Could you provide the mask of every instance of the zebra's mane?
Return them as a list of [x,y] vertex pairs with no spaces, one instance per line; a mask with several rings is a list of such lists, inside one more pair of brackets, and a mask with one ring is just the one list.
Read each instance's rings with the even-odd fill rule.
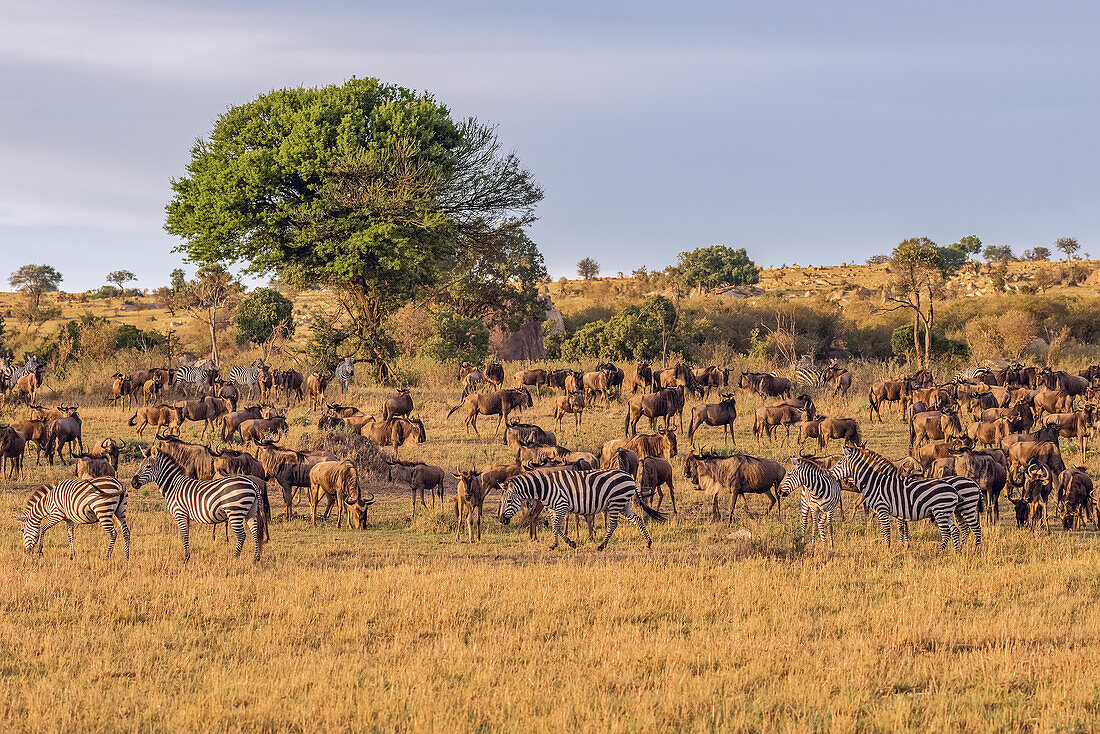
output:
[[49,485],[41,485],[33,490],[27,499],[24,505],[24,510],[29,511],[43,501],[50,490],[51,489]]
[[894,475],[901,476],[894,464],[881,455],[871,450],[864,447],[854,447],[853,450],[860,459],[867,465],[873,469],[886,473]]

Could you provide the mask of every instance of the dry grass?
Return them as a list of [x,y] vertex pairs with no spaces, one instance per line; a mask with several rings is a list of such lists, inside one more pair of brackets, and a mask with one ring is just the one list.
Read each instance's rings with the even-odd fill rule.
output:
[[[14,515],[31,484],[64,477],[71,467],[35,468],[32,453],[28,478],[0,493],[4,529],[0,537],[0,712],[16,729],[77,730],[578,730],[971,729],[1088,730],[1100,721],[1093,653],[1100,644],[1100,543],[1092,531],[1035,537],[1009,525],[1006,510],[980,553],[939,554],[933,529],[921,525],[910,549],[883,549],[862,521],[838,523],[834,550],[813,552],[804,543],[789,500],[781,516],[752,521],[739,510],[733,525],[753,532],[751,542],[730,540],[730,527],[705,520],[709,499],[689,489],[675,461],[681,515],[666,526],[653,526],[654,550],[647,553],[636,529],[623,525],[603,555],[582,537],[578,550],[549,552],[547,535],[531,546],[524,531],[502,527],[491,517],[498,499],[490,497],[482,544],[457,542],[452,507],[411,517],[408,491],[377,480],[367,485],[379,497],[365,532],[280,520],[279,506],[261,564],[231,560],[227,546],[201,526],[192,533],[194,559],[184,567],[179,542],[154,486],[131,492],[132,560],[102,558],[105,540],[95,528],[77,527],[77,561],[69,562],[63,528],[50,531],[43,558],[23,556]],[[441,369],[421,376],[412,396],[427,426],[428,444],[403,448],[402,456],[453,469],[509,459],[487,420],[480,440],[464,436],[460,418],[443,418],[459,397]],[[885,425],[866,426],[865,381],[881,370],[866,368],[848,401],[820,400],[822,413],[860,416],[870,445],[894,456],[904,452],[904,432],[889,408]],[[622,405],[614,402],[588,411],[580,432],[567,425],[559,440],[572,448],[596,451],[603,441],[621,435]],[[88,443],[107,435],[131,439],[123,411],[94,405],[106,382],[80,383]],[[748,431],[754,400],[741,399],[736,441],[741,449],[783,460],[795,447],[755,446]],[[346,401],[373,413],[385,391],[355,387]],[[290,412],[292,446],[310,430],[311,415],[299,407]],[[543,398],[523,417],[549,426],[553,401]],[[722,447],[717,429],[704,429],[700,442]],[[1091,452],[1086,463],[1094,473],[1100,464]]]

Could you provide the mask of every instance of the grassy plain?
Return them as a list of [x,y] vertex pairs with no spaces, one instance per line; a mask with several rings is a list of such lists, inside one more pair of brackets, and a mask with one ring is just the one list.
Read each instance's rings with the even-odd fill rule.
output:
[[[152,485],[131,494],[132,558],[104,561],[105,538],[93,527],[76,528],[77,560],[69,561],[63,528],[49,532],[43,558],[23,555],[15,515],[31,485],[64,477],[72,467],[36,467],[31,453],[27,478],[0,491],[0,713],[14,730],[527,730],[544,731],[773,730],[1091,730],[1100,722],[1096,652],[1100,647],[1100,541],[1092,531],[1037,537],[1009,525],[1009,504],[980,552],[939,554],[933,528],[920,526],[909,550],[882,547],[862,519],[837,521],[835,548],[813,551],[798,530],[796,501],[784,502],[782,515],[752,520],[739,508],[732,527],[706,519],[710,498],[692,490],[676,464],[679,513],[667,526],[650,525],[655,545],[648,553],[636,529],[624,524],[602,555],[582,535],[579,549],[549,552],[547,532],[531,545],[524,530],[499,526],[492,496],[481,544],[460,542],[450,507],[411,515],[408,491],[374,478],[367,485],[379,498],[366,531],[311,526],[301,516],[287,524],[277,517],[261,564],[229,559],[229,548],[202,527],[193,532],[193,559],[186,567],[159,493]],[[444,419],[459,394],[449,374],[438,368],[421,373],[412,393],[428,429],[428,442],[401,453],[452,469],[509,458],[485,420],[481,440],[464,436],[460,418]],[[129,412],[103,406],[104,368],[67,375],[54,398],[82,403],[87,443],[109,435],[130,440]],[[865,385],[880,369],[861,368],[850,400],[820,399],[823,413],[860,416],[869,444],[891,456],[904,454],[906,437],[894,411],[883,425],[866,425]],[[593,450],[623,432],[621,402],[587,412],[581,431],[566,426],[558,440],[571,448]],[[794,446],[755,445],[749,432],[755,399],[742,396],[736,439],[739,449],[784,460]],[[386,391],[356,384],[348,401],[372,411]],[[551,426],[552,399],[542,398],[525,417]],[[292,443],[312,419],[301,406],[290,411]],[[700,442],[721,448],[717,429],[703,429]],[[729,537],[739,527],[753,533],[750,542]],[[757,516],[766,505],[754,496],[749,505]],[[128,482],[135,465],[128,461],[119,474]],[[1100,464],[1091,452],[1086,463],[1094,475]]]

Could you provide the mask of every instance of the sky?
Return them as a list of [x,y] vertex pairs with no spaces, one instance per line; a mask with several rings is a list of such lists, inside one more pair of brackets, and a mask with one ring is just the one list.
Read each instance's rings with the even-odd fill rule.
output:
[[52,264],[63,272],[65,291],[98,287],[109,270],[130,268],[144,289],[163,285],[182,259],[162,225],[172,177],[182,176],[193,144],[227,108],[275,88],[337,84],[355,75],[429,91],[455,113],[498,125],[500,138],[533,172],[547,194],[531,232],[553,277],[574,275],[577,260],[593,255],[606,275],[673,264],[679,251],[716,243],[746,248],[758,265],[841,263],[887,252],[906,236],[927,236],[944,245],[969,234],[1020,250],[1074,235],[1085,251],[1100,256],[1100,43],[1100,4],[1089,2],[608,2],[327,2],[0,0],[0,277],[28,262]]

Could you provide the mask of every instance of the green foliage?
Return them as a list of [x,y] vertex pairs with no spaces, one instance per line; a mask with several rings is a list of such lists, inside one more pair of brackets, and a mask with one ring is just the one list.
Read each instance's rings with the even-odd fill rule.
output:
[[1011,247],[1007,245],[996,246],[992,245],[986,245],[982,251],[982,255],[985,260],[991,263],[1007,263],[1016,259]]
[[890,259],[888,255],[879,254],[878,255],[874,255],[868,258],[866,262],[869,265],[880,265],[888,263]]
[[351,338],[354,332],[353,328],[349,325],[338,327],[327,321],[319,318],[313,320],[310,325],[310,336],[306,344],[306,353],[314,369],[321,371],[333,371],[340,359],[340,347]]
[[295,330],[292,315],[294,303],[277,291],[269,288],[257,288],[242,300],[237,309],[237,344],[242,345],[249,343],[263,344],[275,337],[284,337],[292,335]]
[[136,275],[131,271],[123,269],[110,272],[105,279],[107,283],[113,283],[121,290],[126,282],[132,281],[136,280]]
[[[276,90],[222,114],[209,136],[195,144],[185,177],[172,182],[175,195],[167,207],[166,229],[184,240],[179,249],[196,262],[245,261],[250,274],[276,273],[287,284],[310,287],[327,286],[347,296],[340,300],[354,324],[355,350],[382,358],[396,348],[381,327],[388,315],[400,306],[449,281],[476,276],[484,263],[495,288],[501,283],[499,251],[518,247],[517,234],[531,221],[542,192],[514,155],[502,155],[493,129],[472,120],[454,123],[447,108],[430,97],[371,79],[352,79],[340,86]],[[527,270],[535,277],[542,275],[541,264],[530,257]]]
[[1030,261],[1048,261],[1051,255],[1051,251],[1049,248],[1042,246],[1037,246],[1037,247],[1025,250],[1022,255],[1022,259]]
[[145,350],[165,345],[168,341],[164,335],[154,330],[144,330],[132,325],[124,324],[118,328],[117,345],[118,349],[141,349]]
[[630,305],[609,319],[593,321],[582,326],[560,344],[561,358],[571,361],[595,358],[617,361],[660,358],[664,352],[682,352],[686,345],[685,334],[677,328],[679,317],[674,304],[663,296],[650,296],[639,306]]
[[1080,246],[1077,240],[1072,237],[1061,237],[1055,241],[1054,246],[1066,255],[1067,260],[1072,259],[1075,253],[1079,250]]
[[44,293],[57,291],[60,283],[63,279],[62,274],[51,265],[41,265],[29,264],[20,267],[9,276],[9,284],[20,292],[37,295]]
[[598,275],[600,271],[600,265],[596,260],[590,257],[585,257],[577,263],[577,272],[579,276],[586,280],[590,280]]
[[[900,357],[912,358],[914,340],[913,336],[914,328],[912,324],[905,324],[894,329],[891,335],[890,343],[893,354]],[[969,356],[969,347],[963,342],[938,336],[934,331],[932,335],[931,343],[933,351],[942,355],[965,357]],[[924,338],[924,330],[922,329],[920,338]]]
[[912,265],[937,270],[942,277],[947,277],[961,268],[968,260],[968,246],[957,243],[947,247],[941,247],[926,237],[904,239],[893,251],[891,261],[895,266]]
[[110,299],[121,295],[122,291],[114,286],[110,285],[103,285],[98,289],[89,294],[89,297],[93,299]]
[[565,337],[564,331],[560,330],[554,322],[547,320],[542,323],[540,328],[543,341],[543,346],[547,359],[554,360],[561,358],[561,350]]
[[181,268],[177,268],[172,270],[170,278],[170,287],[173,293],[180,293],[186,288],[186,276],[185,271]]
[[981,252],[983,246],[981,240],[975,235],[969,235],[961,238],[958,242],[952,244],[950,247],[968,255],[976,255]]
[[440,361],[469,361],[473,363],[482,363],[489,354],[489,330],[483,321],[450,311],[442,310],[435,313],[435,335],[431,338],[427,347],[428,355]]
[[747,285],[759,282],[759,270],[744,248],[735,249],[721,245],[714,245],[687,252],[680,252],[678,264],[673,270],[683,287],[688,289],[700,286],[710,289],[736,285]]

